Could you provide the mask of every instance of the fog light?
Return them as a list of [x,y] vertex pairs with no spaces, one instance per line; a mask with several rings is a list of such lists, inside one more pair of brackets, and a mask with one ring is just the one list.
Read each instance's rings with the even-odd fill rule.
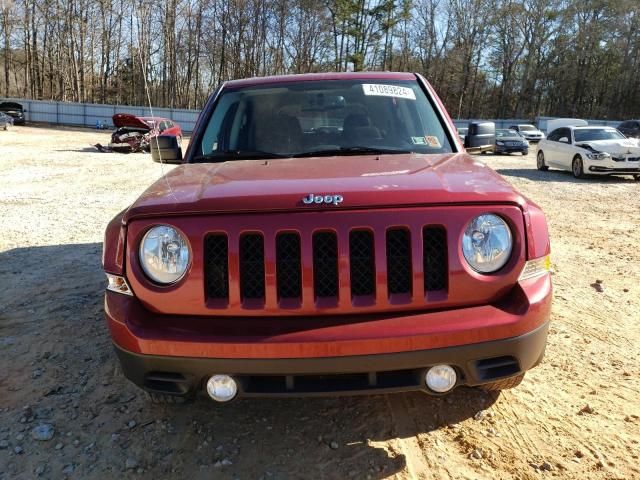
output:
[[455,370],[451,366],[445,365],[437,365],[432,367],[427,371],[426,378],[426,385],[433,391],[439,393],[445,393],[452,389],[456,385],[457,377]]
[[213,375],[207,382],[207,392],[212,399],[219,402],[226,402],[231,400],[237,395],[237,383],[230,375]]

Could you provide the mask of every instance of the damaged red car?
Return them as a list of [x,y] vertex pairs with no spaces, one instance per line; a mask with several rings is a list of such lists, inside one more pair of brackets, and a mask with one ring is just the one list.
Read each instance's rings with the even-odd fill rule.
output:
[[134,115],[121,113],[113,115],[112,119],[116,130],[112,135],[109,148],[114,151],[125,153],[139,152],[141,151],[150,152],[150,139],[160,135],[166,135],[175,136],[181,143],[182,135],[182,131],[180,126],[170,119],[159,117],[139,117]]

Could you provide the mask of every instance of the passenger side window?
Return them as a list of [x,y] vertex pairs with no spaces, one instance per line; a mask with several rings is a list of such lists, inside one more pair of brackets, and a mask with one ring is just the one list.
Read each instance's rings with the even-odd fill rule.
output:
[[556,142],[559,140],[560,136],[560,130],[562,129],[556,129],[548,135],[547,139],[550,141],[554,141]]
[[558,129],[560,133],[559,134],[559,141],[562,143],[571,144],[571,130],[567,128],[560,128],[562,129]]

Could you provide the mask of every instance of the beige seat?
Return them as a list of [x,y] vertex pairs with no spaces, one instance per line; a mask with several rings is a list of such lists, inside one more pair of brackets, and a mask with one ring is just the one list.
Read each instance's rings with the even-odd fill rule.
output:
[[272,116],[266,116],[257,120],[255,127],[254,150],[276,153],[297,153],[302,151],[303,145],[303,134],[298,118],[280,113]]

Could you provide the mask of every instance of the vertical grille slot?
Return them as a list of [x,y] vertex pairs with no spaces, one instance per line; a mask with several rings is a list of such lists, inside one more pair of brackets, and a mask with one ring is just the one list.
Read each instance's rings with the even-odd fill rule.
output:
[[298,234],[294,233],[282,233],[277,235],[276,240],[276,269],[277,291],[279,298],[301,298],[301,253],[300,238]]
[[387,230],[386,239],[387,271],[387,276],[388,290],[389,294],[396,294],[411,293],[412,287],[411,253],[410,244],[410,233],[405,229],[397,228]]
[[240,237],[239,248],[240,284],[241,299],[260,299],[265,297],[265,281],[264,258],[264,241],[261,234],[245,234]]
[[313,261],[314,283],[314,291],[316,297],[337,297],[338,293],[338,250],[336,233],[331,232],[318,232],[313,235]]
[[375,295],[375,272],[374,249],[374,241],[372,232],[364,230],[357,230],[350,232],[349,241],[350,269],[350,274],[351,292],[352,296]]
[[205,289],[206,293],[209,298],[227,300],[229,292],[228,269],[228,245],[227,236],[223,234],[215,234],[206,237],[204,246],[205,256]]
[[424,281],[425,291],[432,291],[445,290],[447,287],[448,265],[447,258],[447,246],[446,231],[441,227],[434,227],[428,226],[423,228],[423,261]]

